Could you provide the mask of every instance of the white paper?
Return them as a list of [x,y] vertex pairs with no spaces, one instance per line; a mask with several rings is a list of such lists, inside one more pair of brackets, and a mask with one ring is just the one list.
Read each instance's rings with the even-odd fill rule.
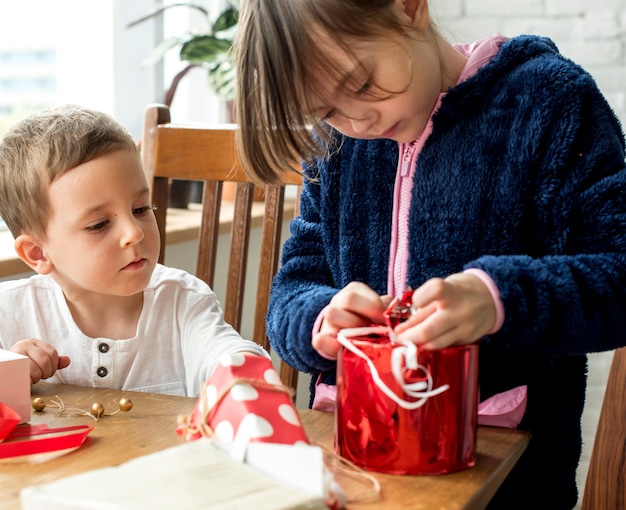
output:
[[255,442],[249,444],[246,456],[246,463],[289,485],[307,492],[321,499],[326,499],[328,490],[325,486],[325,471],[323,451],[320,447],[301,444],[291,445]]
[[20,492],[22,510],[136,510],[199,510],[203,509],[220,510],[267,510],[326,509],[323,500],[279,481],[248,465],[236,461],[227,453],[216,448],[210,440],[201,439],[132,460],[119,466],[91,471],[46,484],[28,487]]

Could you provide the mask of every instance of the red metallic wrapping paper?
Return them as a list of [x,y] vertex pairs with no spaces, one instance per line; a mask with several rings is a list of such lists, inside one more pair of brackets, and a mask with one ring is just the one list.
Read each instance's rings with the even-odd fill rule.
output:
[[298,414],[292,401],[289,390],[283,385],[269,358],[235,353],[222,356],[213,374],[206,382],[194,410],[176,430],[188,442],[204,436],[214,438],[226,444],[235,443],[262,442],[286,444],[309,443]]
[[0,460],[7,459],[30,462],[41,462],[69,452],[81,446],[93,428],[86,425],[56,428],[49,428],[46,424],[36,425],[18,424],[22,418],[20,414],[6,404],[0,402]]
[[[401,361],[401,373],[394,375],[392,364],[402,350],[408,361],[405,345],[391,341],[392,330],[384,327],[344,330],[344,338],[361,352],[363,357],[344,347],[339,351],[337,370],[337,405],[335,435],[335,448],[337,453],[363,469],[394,474],[441,474],[464,469],[475,465],[475,454],[478,394],[477,386],[478,360],[478,344],[473,344],[437,350],[422,350],[410,347],[418,365],[415,369],[407,368],[407,361]],[[394,395],[395,400],[407,402],[412,409],[406,409],[383,392],[376,379]],[[412,397],[406,394],[417,388]]]

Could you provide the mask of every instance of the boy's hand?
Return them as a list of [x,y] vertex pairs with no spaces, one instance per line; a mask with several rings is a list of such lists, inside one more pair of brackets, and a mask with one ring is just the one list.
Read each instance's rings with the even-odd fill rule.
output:
[[312,339],[312,345],[321,355],[329,359],[336,358],[340,345],[337,339],[337,333],[344,328],[367,326],[384,323],[383,313],[391,300],[390,296],[380,296],[368,286],[359,282],[352,282],[347,285],[334,296],[324,311],[324,318],[319,331]]
[[10,350],[13,352],[24,355],[30,358],[30,372],[31,384],[36,384],[39,380],[49,378],[58,370],[67,367],[70,363],[70,358],[66,356],[60,356],[54,347],[47,343],[37,339],[30,338],[16,342]]
[[435,349],[471,343],[477,340],[491,329],[496,319],[496,311],[490,292],[480,278],[471,274],[459,273],[451,275],[445,279],[433,278],[414,291],[412,298],[414,312],[407,320],[396,327],[395,331],[400,339],[414,342],[426,348]]

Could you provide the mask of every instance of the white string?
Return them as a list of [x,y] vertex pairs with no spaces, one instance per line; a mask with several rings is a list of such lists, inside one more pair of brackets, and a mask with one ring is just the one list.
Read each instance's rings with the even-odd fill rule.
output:
[[[433,379],[427,368],[417,362],[417,346],[412,342],[400,341],[391,328],[384,326],[372,326],[374,327],[347,328],[339,331],[338,340],[341,345],[365,361],[368,365],[374,382],[383,393],[403,408],[409,410],[414,410],[425,404],[428,399],[449,389],[449,385],[445,384],[433,389]],[[408,401],[401,398],[387,386],[380,377],[377,369],[371,359],[350,341],[349,337],[360,337],[372,334],[389,337],[392,344],[398,344],[392,350],[391,361],[393,374],[396,381],[400,386],[405,394],[419,400],[413,401]],[[403,372],[403,365],[412,370],[420,370],[424,372],[427,380],[408,384],[404,381]]]

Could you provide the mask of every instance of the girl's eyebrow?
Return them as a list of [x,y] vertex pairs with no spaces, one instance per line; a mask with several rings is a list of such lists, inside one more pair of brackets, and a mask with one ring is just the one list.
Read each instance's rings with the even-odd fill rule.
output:
[[355,64],[352,68],[346,71],[338,82],[333,92],[338,93],[342,91],[346,87],[347,83],[351,81],[357,73],[361,67]]
[[[338,81],[332,93],[334,95],[339,94],[345,87],[348,82],[353,79],[354,76],[357,72],[360,67],[357,63],[353,67],[345,72]],[[313,107],[313,114],[324,110],[328,107],[324,105],[321,105]]]

